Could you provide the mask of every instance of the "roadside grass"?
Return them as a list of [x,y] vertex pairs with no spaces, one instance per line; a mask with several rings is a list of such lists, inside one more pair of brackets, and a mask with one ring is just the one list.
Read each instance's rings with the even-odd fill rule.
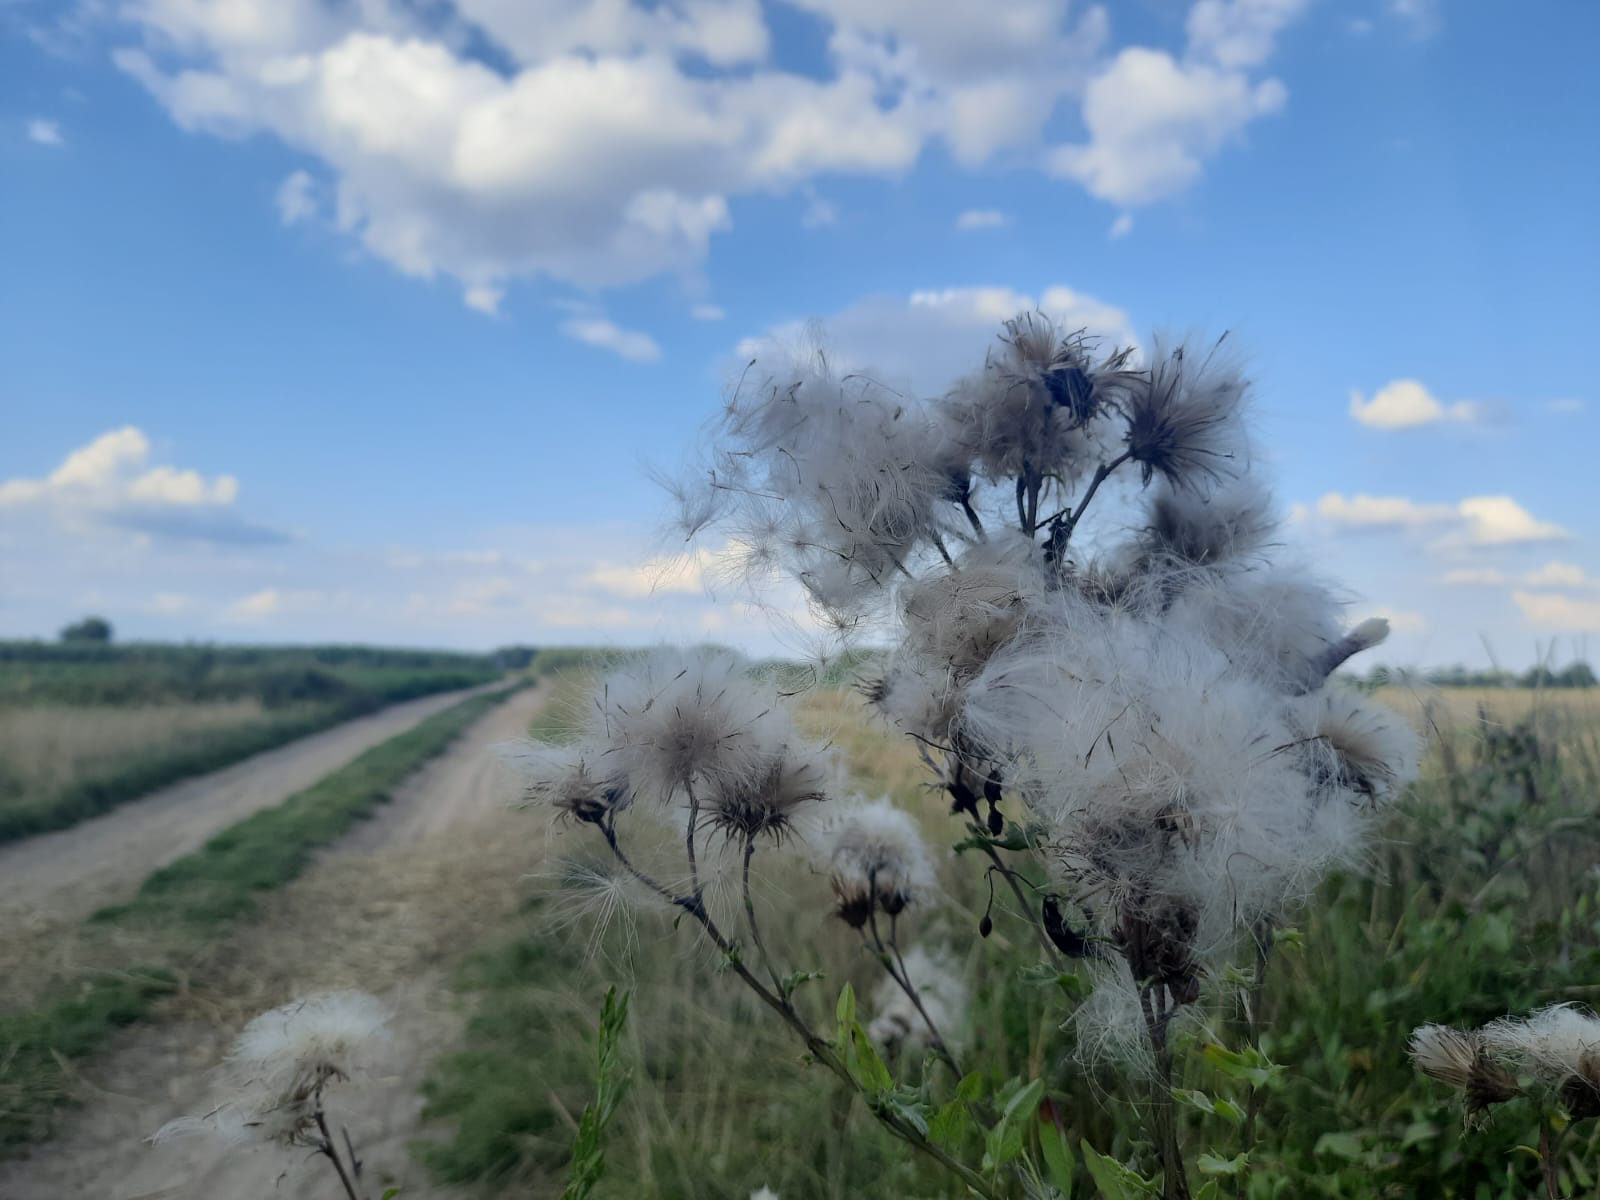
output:
[[[156,712],[128,706],[148,704],[137,691],[126,697],[120,683],[108,686],[109,701],[95,691],[93,679],[66,689],[39,684],[25,689],[14,676],[36,667],[0,661],[0,694],[12,689],[0,711],[0,843],[67,827],[183,779],[206,773],[397,702],[489,682],[499,673],[464,658],[463,664],[434,668],[293,668],[244,677],[237,693],[216,697],[217,716],[206,718],[201,700],[157,703]],[[71,737],[40,738],[37,734],[42,719],[75,728]],[[114,754],[93,742],[96,728],[105,732],[104,740],[123,750]],[[77,675],[93,675],[97,664],[67,663]],[[92,700],[81,710],[68,702],[79,694]],[[122,675],[128,664],[115,662],[101,668]]]
[[531,681],[521,680],[501,689],[468,697],[371,749],[303,791],[226,829],[198,850],[153,873],[129,902],[98,911],[86,926],[87,942],[124,964],[76,974],[16,1010],[0,1013],[0,1151],[48,1136],[58,1107],[72,1098],[73,1062],[97,1052],[117,1029],[146,1017],[160,996],[191,983],[209,945],[224,937],[229,926],[251,916],[261,895],[292,880],[306,868],[318,848],[330,844],[389,797],[389,793],[426,762],[441,753],[477,719]]
[[[1405,1049],[1412,1027],[1429,1021],[1466,1026],[1560,1000],[1600,1005],[1600,714],[1591,699],[1496,695],[1436,704],[1424,777],[1388,818],[1374,848],[1373,872],[1333,876],[1295,914],[1298,936],[1282,936],[1266,973],[1264,1051],[1285,1069],[1261,1092],[1249,1170],[1222,1193],[1257,1200],[1429,1196],[1452,1200],[1521,1200],[1546,1193],[1537,1154],[1540,1113],[1530,1098],[1502,1104],[1482,1129],[1466,1126],[1458,1099],[1413,1071]],[[457,1053],[440,1057],[424,1096],[445,1131],[414,1150],[439,1180],[501,1195],[553,1195],[594,1070],[589,1051],[600,1000],[610,983],[634,988],[624,1052],[634,1079],[608,1137],[609,1174],[593,1195],[602,1200],[743,1200],[758,1188],[828,1200],[956,1199],[963,1191],[889,1139],[851,1097],[802,1063],[799,1051],[671,915],[619,903],[577,831],[558,834],[518,927],[498,933],[456,980],[473,1013]],[[1028,972],[1038,955],[1002,891],[990,939],[975,936],[987,893],[978,864],[943,857],[944,906],[915,920],[916,937],[952,944],[975,988],[966,1031],[997,1083],[1013,1073],[1043,1078],[1071,1139],[1150,1168],[1153,1154],[1130,1086],[1101,1055],[1078,1056],[1070,1017],[1087,978]],[[852,982],[869,1017],[874,966],[831,915],[826,881],[794,856],[771,857],[760,883],[765,939],[789,968],[822,969],[826,978],[801,992],[821,1027],[841,984]],[[924,788],[914,748],[865,721],[858,697],[825,688],[806,698],[807,721],[834,738],[867,794],[890,793],[919,816],[934,846],[953,841],[943,799]],[[1201,1022],[1181,1043],[1182,1086],[1247,1104],[1245,1086],[1216,1072],[1198,1051],[1203,1040],[1239,1045],[1239,987],[1215,980]],[[1590,1195],[1600,1181],[1600,1122],[1569,1127],[1550,1156],[1563,1196]],[[1238,1126],[1187,1108],[1182,1116],[1191,1165],[1204,1150],[1225,1161],[1244,1148]],[[922,1064],[900,1062],[896,1077],[916,1083]],[[576,894],[556,877],[591,879]],[[1086,1173],[1073,1194],[1097,1194]]]

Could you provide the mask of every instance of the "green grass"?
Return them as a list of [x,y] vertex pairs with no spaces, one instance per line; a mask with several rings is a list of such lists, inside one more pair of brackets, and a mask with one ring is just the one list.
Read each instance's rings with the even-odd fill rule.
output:
[[527,683],[522,682],[467,698],[374,747],[305,790],[228,828],[196,851],[151,874],[130,902],[97,912],[91,921],[104,929],[126,929],[146,944],[168,947],[168,955],[133,972],[91,975],[19,1012],[0,1014],[0,1148],[48,1135],[56,1108],[69,1096],[70,1062],[96,1051],[117,1028],[142,1018],[188,960],[187,947],[222,937],[230,923],[249,918],[261,893],[289,882],[305,869],[317,848],[328,845],[387,800],[391,791],[430,759],[441,753],[480,717]]
[[[1295,915],[1299,938],[1284,937],[1267,970],[1264,1051],[1284,1069],[1261,1095],[1252,1170],[1238,1195],[1254,1200],[1312,1197],[1519,1200],[1544,1193],[1538,1159],[1516,1147],[1538,1145],[1540,1113],[1530,1098],[1500,1105],[1482,1130],[1465,1128],[1458,1099],[1413,1071],[1405,1050],[1412,1027],[1429,1021],[1468,1026],[1563,999],[1600,1004],[1600,724],[1589,706],[1541,708],[1526,725],[1441,721],[1425,776],[1389,817],[1375,846],[1374,873],[1333,877]],[[457,1053],[439,1060],[427,1090],[430,1113],[455,1129],[417,1151],[441,1180],[519,1195],[554,1194],[594,1069],[589,1050],[597,1005],[611,982],[634,990],[626,1047],[634,1081],[608,1136],[609,1175],[594,1194],[602,1200],[745,1200],[755,1188],[826,1200],[957,1199],[963,1191],[887,1135],[822,1069],[804,1067],[794,1042],[667,917],[642,916],[631,939],[619,923],[599,934],[602,911],[574,912],[569,892],[546,885],[518,929],[500,935],[459,982],[475,1013]],[[986,895],[978,865],[958,858],[943,865],[948,905],[916,930],[949,941],[966,959],[974,986],[966,1061],[986,1064],[991,1088],[1013,1073],[1044,1080],[1071,1136],[1152,1172],[1153,1151],[1133,1088],[1110,1067],[1084,1068],[1072,1057],[1073,990],[1027,972],[1037,957],[1019,922],[1002,915],[987,942],[973,932]],[[765,935],[789,968],[820,967],[827,976],[809,995],[814,1026],[826,1027],[833,997],[847,979],[868,996],[875,970],[828,916],[827,884],[802,866],[769,864]],[[914,752],[858,727],[845,700],[817,701],[856,775],[920,808],[931,839],[951,841],[941,800],[918,789]],[[1236,990],[1218,981],[1207,999],[1209,1022],[1179,1044],[1181,1085],[1247,1102],[1243,1085],[1218,1073],[1198,1051],[1203,1037],[1241,1045]],[[1555,1155],[1564,1195],[1594,1196],[1600,1177],[1600,1120],[1572,1126]],[[1236,1125],[1185,1108],[1182,1131],[1191,1165],[1203,1150],[1228,1159],[1244,1148]],[[554,851],[583,857],[584,829],[562,833]],[[921,1064],[899,1063],[898,1077],[916,1083]],[[1074,1195],[1097,1195],[1085,1172]]]
[[282,651],[196,647],[46,647],[60,656],[38,660],[15,656],[33,643],[0,643],[0,703],[141,704],[254,697],[267,705],[259,719],[159,742],[138,753],[52,788],[31,781],[26,772],[0,763],[0,842],[68,827],[175,782],[217,769],[397,702],[488,682],[498,675],[485,657],[333,648]]

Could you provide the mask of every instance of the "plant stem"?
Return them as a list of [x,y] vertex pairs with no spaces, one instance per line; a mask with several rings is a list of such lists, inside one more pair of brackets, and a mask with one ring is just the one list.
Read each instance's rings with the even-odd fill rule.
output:
[[[597,826],[619,864],[638,881],[698,921],[724,957],[730,968],[802,1041],[811,1055],[849,1087],[858,1091],[862,1090],[831,1046],[808,1026],[788,998],[767,988],[741,961],[732,942],[726,938],[698,896],[678,896],[633,865],[621,848],[611,823],[596,822]],[[939,1163],[984,1200],[1002,1200],[1001,1196],[981,1174],[957,1160],[928,1139],[904,1119],[872,1107],[873,1116],[900,1139]],[[364,1200],[352,1191],[352,1200]]]
[[871,933],[880,961],[891,978],[912,1003],[921,1017],[932,1038],[932,1046],[960,1080],[964,1073],[927,1009],[910,977],[897,945],[896,929],[897,918],[891,917],[890,936],[886,944],[880,934],[875,910],[869,915]]
[[742,880],[743,899],[748,925],[752,939],[775,989],[782,993],[782,984],[761,936],[757,920],[750,884],[750,868],[754,850],[754,837],[747,835],[745,839]]
[[[1006,866],[993,846],[985,842],[982,847],[996,870],[1007,882],[1019,903],[1021,914],[1035,930],[1049,957],[1059,960],[1062,956],[1062,952],[1049,937],[1039,920],[1034,917],[1030,901],[1015,878],[1011,869]],[[974,826],[975,832],[982,834],[987,832]]]
[[366,1200],[355,1181],[347,1171],[338,1153],[326,1123],[325,1114],[319,1109],[316,1115],[316,1122],[322,1141],[316,1149],[331,1161],[347,1195],[352,1200]]
[[701,901],[703,894],[698,874],[695,840],[698,822],[699,802],[691,785],[685,784],[689,799],[689,818],[686,839],[686,852],[689,868],[692,893],[696,901]]
[[1071,510],[1065,518],[1064,529],[1064,540],[1069,539],[1087,507],[1101,485],[1109,475],[1131,458],[1131,451],[1124,451],[1122,454],[1098,467],[1090,483],[1075,509]]
[[1178,1138],[1171,1089],[1172,1063],[1167,1034],[1171,1013],[1166,1007],[1166,986],[1158,983],[1151,986],[1140,985],[1140,998],[1156,1061],[1156,1074],[1151,1084],[1151,1099],[1157,1146],[1163,1173],[1162,1200],[1191,1200],[1183,1158]]

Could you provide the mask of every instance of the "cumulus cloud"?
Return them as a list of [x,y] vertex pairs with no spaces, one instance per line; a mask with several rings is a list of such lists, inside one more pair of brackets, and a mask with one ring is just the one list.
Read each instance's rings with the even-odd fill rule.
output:
[[1390,528],[1449,527],[1450,537],[1440,545],[1500,546],[1565,540],[1572,535],[1559,525],[1537,519],[1508,495],[1469,497],[1454,504],[1420,503],[1404,497],[1377,497],[1360,494],[1348,497],[1340,493],[1326,493],[1315,505],[1316,514],[1338,528]]
[[26,134],[29,140],[36,144],[52,147],[61,147],[66,144],[59,122],[43,118],[30,118],[26,124]]
[[275,202],[281,221],[284,225],[292,225],[315,217],[318,210],[315,181],[305,170],[296,170],[283,180],[275,195]]
[[1512,599],[1530,624],[1560,632],[1577,633],[1600,632],[1600,600],[1579,598],[1557,593],[1535,593],[1515,591]]
[[283,534],[242,521],[232,509],[240,493],[237,479],[226,474],[207,478],[196,470],[149,463],[152,445],[142,431],[131,425],[103,434],[68,455],[54,471],[42,478],[22,477],[0,482],[0,511],[34,509],[51,513],[72,533],[110,524],[149,534],[206,541],[252,543],[283,541]]
[[818,331],[832,361],[842,370],[866,371],[890,386],[902,386],[924,395],[939,394],[979,362],[1006,320],[1024,311],[1039,309],[1069,329],[1083,328],[1114,346],[1135,342],[1127,313],[1117,306],[1062,285],[1053,285],[1034,295],[1003,286],[969,286],[915,291],[908,296],[870,295],[815,323],[795,321],[776,326],[761,337],[744,339],[736,350],[742,360],[754,355],[767,341],[801,349],[815,339]]
[[589,315],[578,315],[561,322],[560,330],[565,335],[594,347],[610,351],[627,360],[637,362],[653,362],[661,359],[660,345],[650,336],[642,332],[623,329],[604,317]]
[[1055,147],[1046,160],[1050,171],[1079,181],[1092,195],[1125,206],[1148,204],[1184,190],[1198,178],[1205,163],[1257,119],[1280,111],[1288,99],[1286,86],[1276,78],[1253,80],[1249,71],[1266,63],[1282,30],[1304,11],[1308,0],[1199,0],[1190,11],[1187,24],[1187,47],[1182,58],[1147,47],[1125,47],[1087,84],[1081,112],[1089,140]]
[[[1101,6],[1069,9],[1069,0],[1016,0],[1002,8],[905,0],[795,0],[827,30],[827,66],[809,75],[777,65],[760,0],[541,0],[450,0],[429,6],[386,0],[339,5],[303,0],[261,4],[201,4],[186,0],[130,0],[119,10],[132,31],[113,59],[157,99],[182,129],[233,138],[267,134],[309,158],[336,227],[408,277],[452,277],[475,308],[519,277],[544,276],[592,290],[698,269],[713,238],[733,224],[731,200],[753,194],[810,194],[805,223],[824,224],[832,206],[806,190],[824,176],[899,177],[936,141],[967,168],[1007,153],[1015,163],[1038,162],[1046,126],[1058,109],[1082,101],[1090,142],[1060,149],[1053,168],[1102,194],[1140,202],[1177,191],[1249,120],[1282,104],[1282,84],[1249,79],[1302,0],[1200,0],[1191,14],[1184,58],[1134,46],[1108,59],[1109,18]],[[279,202],[288,220],[302,219],[316,195],[298,181]]]
[[693,319],[700,321],[721,321],[726,315],[725,310],[716,304],[706,303],[700,303],[692,306],[690,314]]
[[960,213],[956,221],[956,229],[963,231],[969,231],[1004,227],[1010,220],[1003,211],[992,209],[972,209]]
[[1372,428],[1388,430],[1408,428],[1443,422],[1473,423],[1483,418],[1482,406],[1466,401],[1460,401],[1447,406],[1434,397],[1422,383],[1412,378],[1392,381],[1367,400],[1360,391],[1350,391],[1349,414],[1359,423]]
[[1574,398],[1562,398],[1548,402],[1546,406],[1549,411],[1562,414],[1573,414],[1583,411],[1585,406],[1582,400]]
[[1113,222],[1107,235],[1114,240],[1126,236],[1134,228],[1134,217],[1128,213],[1121,213]]

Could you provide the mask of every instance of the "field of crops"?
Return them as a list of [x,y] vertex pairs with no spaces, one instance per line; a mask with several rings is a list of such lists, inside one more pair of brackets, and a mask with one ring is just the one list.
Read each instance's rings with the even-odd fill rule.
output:
[[488,682],[499,673],[488,656],[343,647],[280,648],[143,645],[119,646],[0,642],[0,841],[67,826],[174,781],[210,770],[397,701]]
[[[1270,1197],[1453,1197],[1476,1200],[1592,1195],[1600,1177],[1600,1131],[1593,1120],[1568,1125],[1530,1098],[1515,1098],[1469,1126],[1458,1097],[1415,1073],[1405,1049],[1413,1027],[1431,1021],[1467,1027],[1557,1001],[1600,1002],[1600,709],[1589,690],[1548,693],[1390,690],[1382,695],[1430,731],[1424,776],[1388,817],[1367,872],[1336,875],[1305,901],[1265,963],[1207,987],[1204,1018],[1176,1046],[1182,1095],[1205,1098],[1180,1107],[1183,1139],[1225,1196]],[[428,1088],[430,1112],[444,1128],[422,1151],[436,1178],[513,1196],[554,1195],[570,1161],[575,1117],[593,1097],[595,1064],[589,1036],[608,985],[633,989],[621,1056],[632,1080],[607,1142],[608,1171],[595,1196],[741,1200],[766,1185],[783,1197],[959,1197],[964,1190],[879,1129],[857,1099],[812,1065],[783,1027],[717,968],[717,957],[667,914],[624,894],[577,829],[558,834],[523,922],[477,956],[457,980],[477,1011],[459,1051],[438,1061]],[[1037,943],[998,899],[993,935],[976,934],[988,897],[980,864],[949,854],[939,865],[945,900],[912,936],[949,947],[973,988],[961,1028],[972,1058],[994,1063],[989,1094],[1009,1075],[1042,1079],[1069,1140],[1149,1169],[1153,1150],[1128,1083],[1110,1065],[1080,1064],[1066,1022],[1086,991],[1083,977],[1038,970]],[[791,954],[779,969],[823,972],[801,991],[818,1024],[826,1025],[841,984],[851,982],[867,1007],[878,966],[834,916],[826,882],[799,854],[759,880],[768,943]],[[924,781],[915,747],[875,724],[854,695],[832,688],[809,698],[810,719],[845,751],[860,789],[888,794],[917,811],[932,844],[953,844],[962,830]],[[1252,1080],[1203,1047],[1245,1044],[1244,999],[1258,1005],[1261,1051],[1277,1067]],[[1076,1195],[1144,1196],[1138,1189],[1099,1191],[1079,1163]],[[896,1077],[915,1086],[924,1064],[900,1061]]]

